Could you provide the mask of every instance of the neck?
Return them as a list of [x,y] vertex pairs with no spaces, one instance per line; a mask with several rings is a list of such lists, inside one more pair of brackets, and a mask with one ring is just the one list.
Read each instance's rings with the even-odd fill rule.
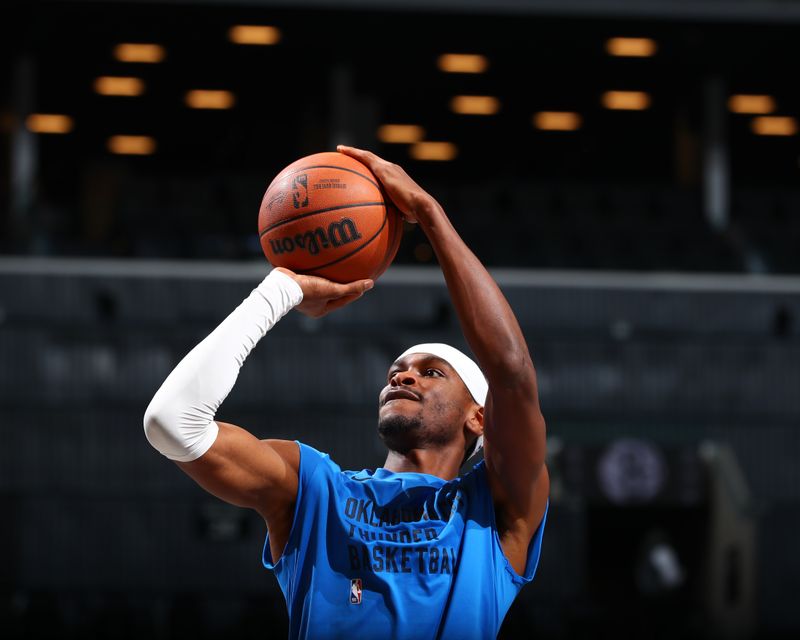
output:
[[383,467],[389,471],[396,472],[412,472],[428,474],[447,480],[451,480],[457,477],[463,455],[463,451],[459,448],[413,449],[403,452],[389,451]]

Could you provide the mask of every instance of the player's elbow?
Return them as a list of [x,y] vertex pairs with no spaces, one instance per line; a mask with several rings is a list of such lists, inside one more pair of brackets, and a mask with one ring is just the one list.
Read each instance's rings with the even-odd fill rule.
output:
[[487,353],[481,354],[480,364],[489,379],[495,379],[509,385],[525,381],[530,378],[535,376],[535,371],[531,357],[523,338],[514,332],[509,331],[504,335],[496,336],[493,347]]
[[201,407],[183,402],[178,398],[156,394],[145,412],[143,421],[144,433],[151,446],[171,460],[182,462],[192,461],[203,455],[213,445],[218,433],[218,426],[211,415]]
[[168,431],[169,418],[167,408],[157,395],[150,403],[145,411],[143,419],[143,425],[145,437],[151,445],[158,450]]
[[152,446],[161,453],[170,457],[180,454],[179,447],[175,447],[181,442],[184,429],[183,423],[187,422],[187,412],[175,398],[165,397],[162,393],[157,393],[148,406],[144,414],[143,423],[145,437]]
[[523,356],[519,354],[514,354],[505,359],[498,361],[492,376],[488,376],[491,386],[509,391],[520,390],[527,394],[536,393],[537,385],[536,373],[531,360],[529,356]]

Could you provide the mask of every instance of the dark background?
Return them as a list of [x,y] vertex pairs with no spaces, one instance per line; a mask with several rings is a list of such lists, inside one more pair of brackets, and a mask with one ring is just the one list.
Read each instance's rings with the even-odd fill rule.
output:
[[[270,179],[292,160],[346,143],[367,147],[402,165],[445,206],[458,230],[492,270],[517,312],[537,366],[549,436],[552,506],[538,574],[509,611],[501,637],[795,637],[798,632],[800,489],[796,460],[800,452],[800,205],[798,136],[757,136],[750,130],[753,117],[728,111],[727,96],[738,93],[770,94],[778,115],[798,117],[799,6],[793,2],[503,2],[351,2],[18,3],[6,9],[0,27],[0,470],[0,626],[3,638],[285,637],[287,626],[282,594],[259,560],[265,530],[258,517],[209,498],[147,444],[140,427],[144,407],[177,361],[242,299],[266,271],[256,232],[257,206]],[[298,438],[330,453],[345,469],[381,465],[383,452],[375,433],[375,400],[388,363],[410,343],[439,340],[464,344],[425,236],[409,226],[395,264],[363,301],[318,322],[289,315],[252,355],[219,415],[264,437]],[[407,146],[378,142],[378,126],[395,122],[422,125],[429,139],[456,143],[459,156],[452,162],[414,161]],[[244,47],[228,43],[227,30],[236,23],[279,26],[283,37],[276,47]],[[111,49],[123,41],[162,43],[167,58],[156,66],[118,63]],[[440,53],[484,53],[491,63],[486,75],[444,74],[435,65]],[[186,109],[183,94],[197,88],[231,90],[237,103],[229,112]],[[147,84],[141,97],[99,97],[91,84],[100,75],[137,76]],[[614,36],[651,37],[659,44],[653,58],[608,57],[604,42]],[[653,104],[645,112],[608,111],[599,96],[610,89],[649,91]],[[145,157],[111,155],[105,141],[116,134],[150,135],[158,142],[156,153]],[[447,105],[456,94],[495,95],[503,107],[493,116],[455,115]],[[578,111],[584,124],[575,132],[539,132],[530,119],[542,110]],[[24,125],[30,113],[69,114],[75,126],[67,135],[33,134]]]

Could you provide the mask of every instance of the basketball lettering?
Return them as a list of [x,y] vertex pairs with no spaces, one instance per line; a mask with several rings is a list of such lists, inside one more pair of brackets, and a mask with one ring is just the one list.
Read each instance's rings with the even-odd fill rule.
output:
[[297,248],[304,249],[311,255],[317,255],[321,249],[327,249],[331,247],[338,247],[352,243],[362,238],[362,234],[358,230],[355,222],[349,218],[344,218],[338,221],[330,223],[327,228],[320,227],[302,234],[297,234],[293,237],[289,236],[269,240],[272,252],[277,255],[294,252]]
[[344,218],[338,222],[331,223],[328,228],[328,237],[332,245],[335,247],[350,243],[361,238],[361,234],[359,233],[353,220],[349,218]]

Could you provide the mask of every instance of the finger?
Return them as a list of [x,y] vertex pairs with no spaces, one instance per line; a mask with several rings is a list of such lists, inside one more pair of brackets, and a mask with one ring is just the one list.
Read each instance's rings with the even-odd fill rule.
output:
[[343,145],[338,145],[336,150],[341,153],[348,155],[366,164],[372,168],[373,165],[383,160],[379,156],[369,151]]
[[370,279],[363,279],[340,285],[336,288],[336,298],[353,295],[361,295],[374,287],[374,281]]

